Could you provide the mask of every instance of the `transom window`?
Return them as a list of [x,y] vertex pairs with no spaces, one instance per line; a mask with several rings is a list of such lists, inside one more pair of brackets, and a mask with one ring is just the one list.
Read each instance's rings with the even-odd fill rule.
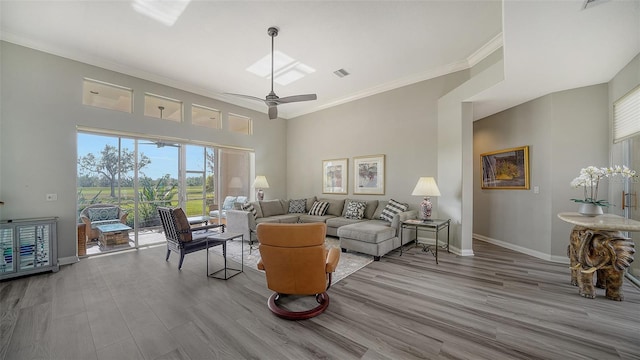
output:
[[145,106],[144,115],[150,117],[181,122],[183,118],[182,111],[182,102],[178,100],[153,94],[145,93]]

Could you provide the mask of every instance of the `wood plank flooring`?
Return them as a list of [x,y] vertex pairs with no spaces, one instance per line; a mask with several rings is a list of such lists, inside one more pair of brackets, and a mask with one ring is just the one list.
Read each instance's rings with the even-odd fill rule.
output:
[[327,311],[314,319],[296,322],[282,320],[272,315],[265,305],[270,294],[262,273],[249,269],[228,281],[206,278],[204,251],[187,255],[182,271],[177,271],[177,257],[174,253],[169,263],[164,261],[165,247],[159,247],[83,260],[76,264],[61,267],[61,271],[0,282],[0,359],[363,359],[640,359],[640,291],[625,280],[625,302],[607,300],[600,288],[595,299],[584,299],[570,283],[568,266],[544,261],[479,241],[474,241],[475,257],[461,257],[441,251],[439,266],[431,255],[411,246],[401,256],[395,251],[335,284],[329,291],[331,302]]

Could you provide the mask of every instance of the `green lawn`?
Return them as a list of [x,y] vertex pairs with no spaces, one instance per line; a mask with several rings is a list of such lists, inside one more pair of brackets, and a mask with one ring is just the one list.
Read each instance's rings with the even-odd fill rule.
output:
[[[85,187],[83,188],[78,188],[84,201],[86,204],[97,196],[95,203],[111,203],[116,202],[115,199],[110,197],[110,187]],[[198,215],[202,215],[202,199],[196,199],[202,196],[202,187],[198,186],[187,187],[187,197],[186,212],[188,216]],[[127,210],[133,210],[134,191],[132,187],[123,187],[115,190],[116,197],[120,194],[122,207]],[[178,194],[176,193],[171,200],[171,206],[178,206]],[[208,213],[207,208],[204,213]]]

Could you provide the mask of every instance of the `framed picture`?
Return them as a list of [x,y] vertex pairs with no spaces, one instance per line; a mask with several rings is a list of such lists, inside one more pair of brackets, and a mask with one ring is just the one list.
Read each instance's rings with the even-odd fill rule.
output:
[[529,177],[529,169],[528,146],[513,148],[481,154],[482,172],[482,181],[481,185],[482,189],[516,189],[527,190],[530,188]]
[[368,194],[383,195],[385,192],[385,155],[374,155],[370,156],[354,157],[354,194]]
[[323,172],[323,193],[338,194],[348,194],[348,159],[343,159],[323,160],[322,170]]

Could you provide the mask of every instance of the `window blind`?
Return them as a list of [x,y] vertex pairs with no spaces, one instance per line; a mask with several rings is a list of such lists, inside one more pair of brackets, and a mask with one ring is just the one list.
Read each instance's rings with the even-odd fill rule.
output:
[[640,85],[633,90],[614,103],[613,128],[613,133],[614,143],[617,143],[634,136],[640,134]]

